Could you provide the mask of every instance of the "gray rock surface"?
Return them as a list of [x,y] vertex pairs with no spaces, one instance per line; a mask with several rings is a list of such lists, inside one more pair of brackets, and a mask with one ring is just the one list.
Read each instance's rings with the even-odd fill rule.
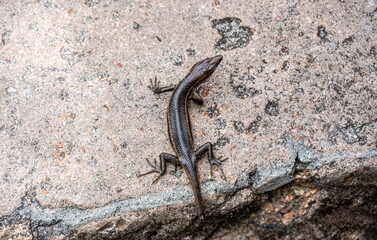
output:
[[[327,239],[371,239],[376,236],[377,184],[377,49],[377,7],[374,1],[353,2],[347,1],[185,1],[116,1],[90,0],[80,1],[40,0],[36,1],[5,1],[0,3],[0,236],[5,239],[162,239],[167,238],[194,239],[228,239],[252,237],[256,239],[286,238]],[[191,120],[196,147],[210,141],[215,144],[215,155],[229,158],[212,175],[205,158],[198,165],[207,214],[203,222],[197,218],[192,192],[183,170],[169,166],[166,175],[152,185],[155,175],[138,178],[138,174],[149,171],[145,159],[157,158],[160,152],[172,152],[167,133],[166,110],[170,94],[154,95],[148,87],[151,79],[158,78],[163,85],[176,84],[196,62],[218,53],[225,58],[210,79],[198,88],[204,99],[204,106],[190,105]]]

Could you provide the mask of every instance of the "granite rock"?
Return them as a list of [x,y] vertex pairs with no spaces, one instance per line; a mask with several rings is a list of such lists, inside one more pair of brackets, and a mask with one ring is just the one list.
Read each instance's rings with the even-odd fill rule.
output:
[[[248,237],[259,239],[283,238],[370,239],[376,235],[377,117],[376,4],[372,1],[359,2],[341,1],[196,1],[119,1],[97,0],[80,1],[42,0],[38,1],[7,1],[0,4],[0,237],[8,239],[162,239],[167,238],[194,239],[230,239]],[[178,83],[196,62],[218,54],[225,57],[210,79],[199,87],[205,105],[190,104],[190,114],[196,148],[209,141],[214,144],[216,156],[228,158],[212,175],[205,157],[198,165],[206,209],[206,220],[198,220],[189,181],[182,170],[169,166],[166,175],[155,184],[151,184],[156,175],[139,178],[138,174],[149,171],[145,159],[156,159],[161,152],[173,153],[167,134],[166,112],[170,94],[154,95],[148,87],[150,80],[156,78],[165,86]]]

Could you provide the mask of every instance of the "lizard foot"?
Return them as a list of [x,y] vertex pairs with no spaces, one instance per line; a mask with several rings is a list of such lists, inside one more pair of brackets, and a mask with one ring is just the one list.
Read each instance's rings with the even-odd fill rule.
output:
[[213,171],[213,166],[218,166],[223,176],[224,180],[226,180],[226,177],[224,172],[221,166],[222,162],[226,161],[229,158],[226,158],[222,159],[221,155],[219,158],[215,158],[210,160],[211,168],[211,176],[214,176]]
[[149,88],[155,93],[161,93],[160,81],[157,80],[157,77],[155,77],[154,82],[151,78],[150,82],[150,86],[147,87]]
[[222,162],[226,161],[228,158],[224,158],[223,160],[221,155],[219,158],[215,158],[210,160],[210,164],[212,165],[216,165],[218,166],[222,164]]
[[158,181],[160,177],[164,174],[164,172],[161,168],[161,167],[157,165],[156,159],[154,159],[154,163],[151,163],[147,158],[146,160],[147,162],[152,168],[153,169],[145,173],[137,175],[137,177],[139,177],[147,175],[151,173],[155,173],[153,172],[159,173],[159,176],[151,183],[153,184],[157,181]]

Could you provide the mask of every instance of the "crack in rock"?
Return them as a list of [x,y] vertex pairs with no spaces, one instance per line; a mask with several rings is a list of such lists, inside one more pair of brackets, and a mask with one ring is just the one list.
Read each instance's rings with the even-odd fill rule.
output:
[[326,155],[317,153],[303,144],[289,138],[285,140],[292,155],[287,160],[280,164],[275,164],[266,168],[258,169],[255,174],[251,178],[252,189],[257,193],[263,193],[274,190],[290,182],[294,179],[294,173],[296,169],[301,169],[305,168],[309,170],[314,170],[321,166],[337,161],[354,158],[368,158],[377,156],[377,148],[363,153],[343,153]]
[[[56,209],[51,209],[43,208],[38,202],[33,194],[26,193],[23,199],[21,207],[11,215],[0,218],[0,226],[8,225],[16,222],[25,221],[30,222],[32,232],[37,231],[39,235],[43,235],[44,231],[48,235],[52,232],[55,234],[66,234],[71,232],[81,226],[94,221],[98,221],[113,216],[132,211],[139,211],[151,209],[162,206],[191,201],[193,198],[191,187],[177,188],[157,193],[145,195],[141,197],[112,203],[103,207],[92,209],[66,208]],[[326,155],[317,153],[312,150],[303,144],[290,139],[286,139],[287,146],[292,155],[283,163],[256,170],[255,174],[245,173],[242,180],[233,185],[226,182],[209,181],[202,184],[202,189],[203,195],[207,195],[217,193],[233,193],[250,186],[255,193],[264,193],[275,189],[291,182],[294,178],[294,173],[297,168],[305,168],[309,170],[313,170],[323,165],[336,161],[352,158],[367,158],[377,156],[377,149],[362,153],[345,153]]]

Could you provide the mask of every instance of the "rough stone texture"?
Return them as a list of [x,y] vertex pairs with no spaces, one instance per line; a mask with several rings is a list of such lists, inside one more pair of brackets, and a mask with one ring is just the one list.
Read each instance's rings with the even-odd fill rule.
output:
[[[212,238],[299,239],[371,239],[376,236],[377,170],[377,49],[377,10],[375,1],[185,1],[113,1],[95,0],[75,1],[42,0],[38,1],[0,1],[0,237],[7,239],[107,239],[164,238],[199,239]],[[196,147],[208,141],[215,143],[215,155],[230,158],[211,176],[207,160],[202,160],[198,166],[204,194],[207,218],[202,222],[197,218],[192,193],[183,171],[169,166],[168,173],[152,186],[154,175],[138,178],[138,174],[149,170],[144,158],[155,159],[162,152],[172,152],[166,129],[166,108],[170,94],[153,95],[148,87],[150,80],[156,77],[165,85],[175,84],[186,75],[193,63],[216,54],[223,54],[224,60],[210,79],[198,88],[205,100],[203,107],[191,103],[190,110]]]
[[239,221],[230,223],[223,223],[219,229],[211,236],[215,239],[333,239],[375,239],[377,232],[377,217],[376,213],[377,207],[377,180],[376,175],[377,171],[377,158],[370,158],[366,159],[349,159],[320,167],[314,171],[300,171],[292,182],[285,186],[269,193],[268,198],[259,209]]

